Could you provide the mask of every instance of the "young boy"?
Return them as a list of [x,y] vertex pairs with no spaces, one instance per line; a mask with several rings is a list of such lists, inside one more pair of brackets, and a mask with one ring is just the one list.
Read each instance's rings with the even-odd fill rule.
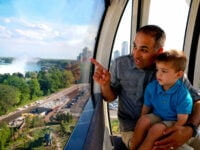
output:
[[137,123],[131,144],[131,150],[137,150],[135,149],[144,150],[152,150],[155,141],[162,137],[164,131],[167,127],[176,126],[181,126],[185,124],[192,109],[192,99],[187,89],[184,85],[179,79],[183,76],[186,64],[186,57],[183,52],[174,50],[169,50],[171,51],[166,51],[160,54],[156,59],[156,69],[157,67],[156,78],[157,80],[151,82],[147,87],[145,91],[144,100],[144,104],[142,108],[141,116]]

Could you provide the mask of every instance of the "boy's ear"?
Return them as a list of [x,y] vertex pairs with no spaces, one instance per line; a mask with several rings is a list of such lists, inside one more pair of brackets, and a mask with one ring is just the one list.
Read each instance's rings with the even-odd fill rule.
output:
[[163,54],[164,49],[162,47],[157,50],[157,55],[161,54],[162,52]]
[[184,71],[178,71],[177,73],[177,77],[180,78],[184,75]]

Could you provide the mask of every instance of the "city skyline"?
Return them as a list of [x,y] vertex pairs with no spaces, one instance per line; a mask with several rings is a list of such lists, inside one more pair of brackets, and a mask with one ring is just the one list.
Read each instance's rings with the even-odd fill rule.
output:
[[121,44],[121,49],[119,50],[120,49],[115,49],[113,53],[113,57],[112,58],[113,60],[120,56],[129,54],[129,52],[128,41],[122,41]]

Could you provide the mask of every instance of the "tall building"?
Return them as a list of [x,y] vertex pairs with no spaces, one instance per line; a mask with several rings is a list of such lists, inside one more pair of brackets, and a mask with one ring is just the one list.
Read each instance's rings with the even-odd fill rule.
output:
[[86,48],[83,48],[82,53],[81,52],[77,58],[77,60],[81,61],[82,62],[87,62],[90,57],[92,57],[92,51],[90,51],[88,47],[84,47]]
[[115,50],[117,51],[114,51],[114,59],[115,59],[120,56],[120,54],[119,50]]
[[128,42],[127,41],[123,41],[122,44],[121,51],[121,55],[127,55],[128,53]]

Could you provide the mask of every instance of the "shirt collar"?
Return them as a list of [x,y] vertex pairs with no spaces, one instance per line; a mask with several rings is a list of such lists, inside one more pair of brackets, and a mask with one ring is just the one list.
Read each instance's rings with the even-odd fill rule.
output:
[[158,82],[157,86],[158,92],[157,90],[158,94],[165,94],[163,93],[168,94],[172,94],[176,92],[181,83],[180,79],[179,81],[178,79],[177,81],[171,88],[166,91],[164,91],[162,87]]

